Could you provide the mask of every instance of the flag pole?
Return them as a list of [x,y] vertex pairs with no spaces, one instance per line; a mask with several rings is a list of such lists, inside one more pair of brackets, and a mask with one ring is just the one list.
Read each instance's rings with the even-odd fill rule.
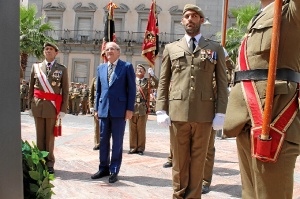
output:
[[260,139],[265,140],[269,140],[269,135],[270,127],[272,112],[274,93],[276,74],[277,63],[278,53],[279,43],[280,31],[282,12],[282,0],[275,0],[274,9],[273,28],[272,33],[271,48],[270,55],[270,59],[268,73],[268,77],[266,95],[264,111],[263,117],[262,132],[260,136]]
[[224,48],[226,44],[226,33],[227,23],[228,7],[228,0],[224,0],[223,3],[223,18],[222,33],[222,34],[221,44]]

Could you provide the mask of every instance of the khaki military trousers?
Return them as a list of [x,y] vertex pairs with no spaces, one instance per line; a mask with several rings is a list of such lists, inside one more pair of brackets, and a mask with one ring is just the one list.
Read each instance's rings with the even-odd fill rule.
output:
[[241,174],[242,184],[242,199],[292,199],[293,191],[294,171],[296,159],[300,152],[299,145],[286,141],[285,140],[280,154],[278,159],[276,163],[268,163],[262,162],[255,158],[251,158],[250,134],[249,130],[246,132],[241,132],[237,137],[237,146],[239,158],[239,162]]
[[87,112],[87,100],[82,100],[81,102],[82,114],[86,114]]
[[148,116],[147,114],[141,116],[135,113],[129,121],[129,129],[130,133],[129,140],[130,151],[133,152],[138,152],[136,151],[143,152],[144,152],[145,148],[146,138],[146,124]]
[[55,162],[54,151],[54,144],[55,138],[53,132],[55,124],[56,119],[54,118],[46,118],[34,117],[35,122],[36,132],[37,146],[40,151],[45,151],[49,152],[49,153],[46,159],[46,163],[48,167],[53,167]]
[[75,98],[74,100],[73,98],[72,105],[72,109],[73,113],[78,115],[80,111],[80,105],[79,107],[81,99],[79,98]]
[[176,122],[172,121],[172,128],[170,128],[170,137],[172,145],[173,161],[172,173],[173,181],[173,198],[180,199],[201,199],[202,183],[205,160],[207,152],[208,144],[211,132],[212,124],[211,122],[204,123],[188,122]]
[[213,170],[215,155],[215,139],[216,131],[212,129],[209,141],[208,149],[205,161],[205,164],[203,178],[203,182],[202,184],[206,186],[210,186],[212,180]]
[[99,126],[100,122],[99,123],[100,118],[98,121],[95,117],[93,117],[94,119],[94,145],[95,147],[99,147],[100,145],[100,124]]
[[28,99],[22,98],[20,100],[20,107],[21,111],[25,111],[26,110],[27,100]]

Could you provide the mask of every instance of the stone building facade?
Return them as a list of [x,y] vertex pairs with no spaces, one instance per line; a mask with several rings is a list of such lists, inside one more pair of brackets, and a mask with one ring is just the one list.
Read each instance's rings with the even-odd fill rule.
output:
[[[49,22],[54,26],[55,30],[48,33],[57,41],[60,51],[57,57],[58,61],[68,67],[69,79],[74,82],[90,83],[91,79],[95,76],[97,67],[102,61],[100,54],[100,50],[102,42],[106,9],[109,0],[104,1],[96,0],[77,0],[73,1],[67,0],[27,0],[29,4],[36,4],[38,9],[38,16],[45,15],[45,21]],[[152,0],[115,0],[113,1],[118,7],[114,13],[117,42],[121,47],[121,59],[130,62],[135,66],[142,63],[148,67],[146,60],[141,55],[142,45],[144,34],[147,24],[149,12]],[[155,63],[155,74],[159,76],[164,45],[180,38],[184,35],[184,28],[180,23],[182,15],[182,10],[187,1],[156,0],[159,26],[160,52]],[[196,4],[202,8],[206,18],[206,23],[201,28],[201,33],[207,38],[216,39],[216,33],[221,32],[223,17],[223,0],[212,0],[208,1],[200,0],[192,0],[187,3]],[[259,3],[259,1],[243,0],[231,0],[229,3],[229,8],[241,6],[252,3]],[[30,67],[33,63],[37,61],[34,57],[30,57],[25,75],[25,79],[29,79]],[[227,28],[235,24],[235,20],[228,11],[227,22]]]

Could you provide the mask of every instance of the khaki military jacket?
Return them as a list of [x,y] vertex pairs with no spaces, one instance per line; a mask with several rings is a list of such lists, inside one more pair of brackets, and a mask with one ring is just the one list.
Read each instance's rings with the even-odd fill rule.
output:
[[[136,114],[142,116],[147,114],[147,102],[149,99],[145,99],[140,91],[139,87],[141,88],[146,98],[148,98],[148,82],[149,84],[148,78],[143,78],[140,84],[138,80],[136,80],[136,86],[137,84],[136,91],[136,98],[134,108],[134,114]],[[150,89],[156,89],[158,86],[158,79],[156,76],[152,76],[150,80]]]
[[[167,45],[164,50],[158,89],[157,93],[156,110],[163,110],[168,112],[172,121],[199,122],[212,122],[216,112],[225,114],[228,97],[227,92],[227,78],[225,70],[225,58],[223,48],[216,42],[205,39],[201,37],[197,46],[193,53],[190,52],[185,38]],[[217,99],[214,94],[213,81],[213,76],[214,72],[216,76],[217,94]],[[215,52],[217,56],[212,60],[212,52]],[[170,86],[172,81],[172,86]]]
[[87,101],[89,96],[89,89],[87,88],[82,88],[81,91],[81,100],[83,101]]
[[[62,102],[60,111],[65,113],[67,109],[68,91],[69,86],[68,81],[68,77],[67,68],[63,65],[60,64],[55,61],[48,75],[46,73],[46,66],[45,61],[41,63],[41,70],[45,73],[50,84],[55,94],[59,94],[62,95]],[[30,80],[29,91],[29,109],[31,109],[34,117],[51,118],[56,118],[56,110],[54,106],[50,101],[34,97],[34,89],[44,91],[42,86],[34,69],[34,65],[32,65]]]
[[29,88],[28,85],[26,85],[22,84],[21,86],[20,84],[20,98],[23,99],[27,97],[28,95]]
[[96,78],[95,76],[92,80],[90,87],[89,98],[89,106],[90,108],[94,108],[94,102],[96,94]]
[[74,87],[72,90],[72,99],[80,99],[81,98],[81,94],[82,90],[81,88]]
[[[290,3],[284,2],[282,14],[280,41],[278,52],[278,59],[277,68],[287,68],[297,72],[300,72],[300,7],[300,0],[291,0]],[[250,23],[248,27],[247,54],[249,66],[252,69],[267,69],[269,65],[269,60],[270,54],[273,22],[274,2],[262,12],[254,21]],[[232,89],[229,98],[229,102],[225,119],[224,132],[227,136],[235,136],[241,132],[246,123],[251,125],[251,121],[242,91],[241,84],[237,83]],[[272,119],[274,119],[287,104],[291,99],[295,93],[297,87],[296,83],[287,81],[280,81],[276,80],[275,84]],[[300,127],[300,117],[299,112],[298,113],[288,130],[286,136],[286,140],[300,144],[300,135],[299,131]],[[267,81],[256,81],[256,86],[262,104],[264,105],[267,85]]]

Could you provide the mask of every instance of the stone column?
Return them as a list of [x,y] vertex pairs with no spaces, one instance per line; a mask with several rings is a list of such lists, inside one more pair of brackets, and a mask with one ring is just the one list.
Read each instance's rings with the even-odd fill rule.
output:
[[1,159],[0,168],[0,198],[8,198],[23,199],[23,173],[22,169],[21,140],[20,102],[19,90],[20,80],[20,71],[19,44],[19,24],[20,2],[19,0],[11,0],[7,1],[0,1],[0,25],[1,29],[0,34],[1,41],[0,56],[0,72],[1,76],[0,81],[0,90],[5,96],[0,98],[0,103],[2,107],[0,114],[1,121],[0,126],[1,131],[0,136],[0,161]]

